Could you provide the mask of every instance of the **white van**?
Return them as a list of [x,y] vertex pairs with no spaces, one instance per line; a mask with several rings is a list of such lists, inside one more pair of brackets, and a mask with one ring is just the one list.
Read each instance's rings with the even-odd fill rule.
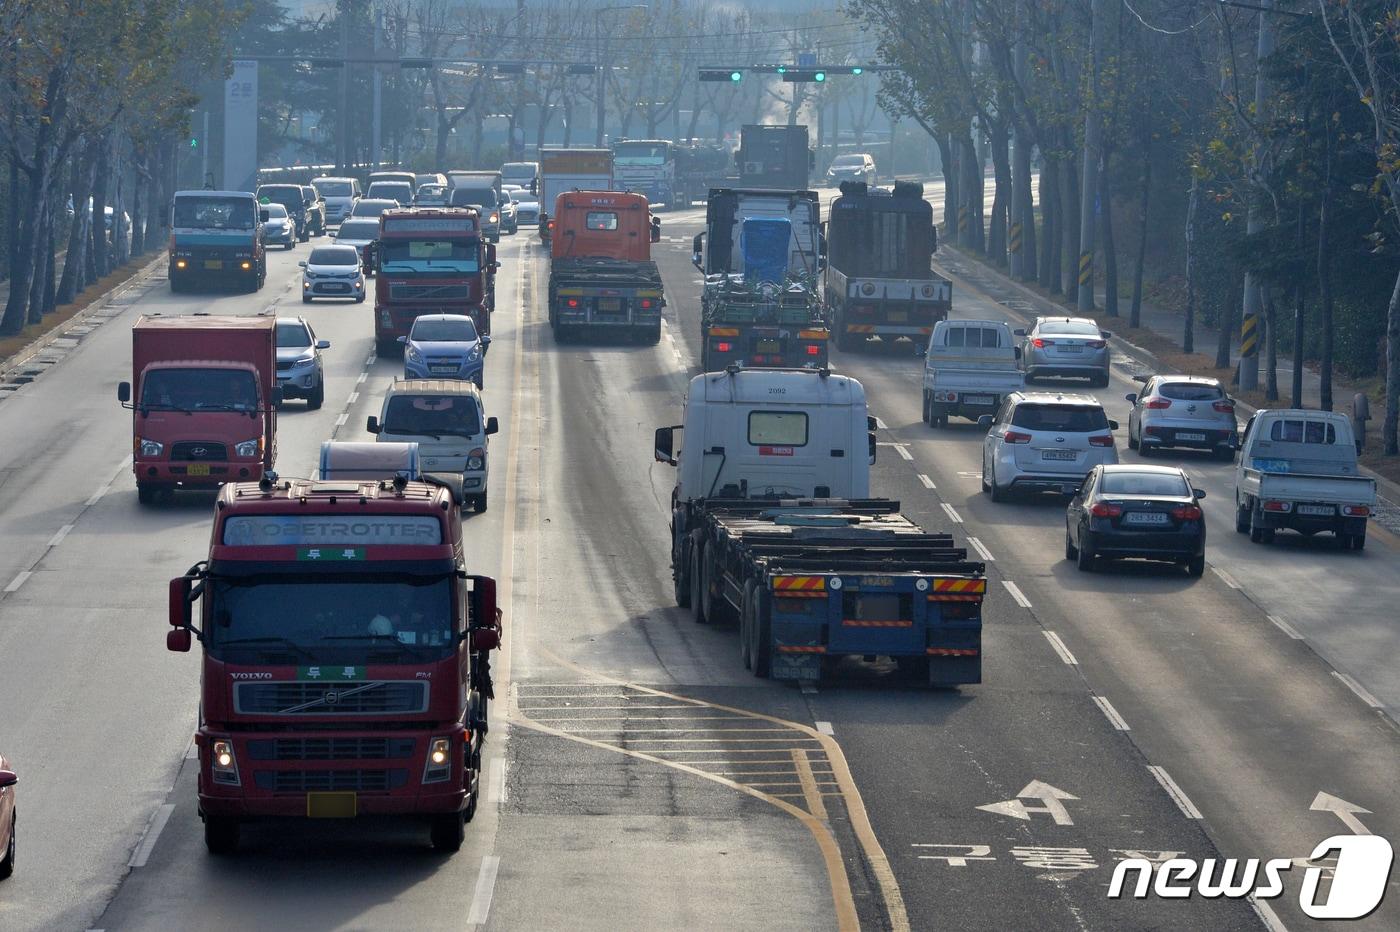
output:
[[488,438],[499,430],[496,417],[485,417],[480,392],[471,382],[439,379],[397,380],[389,386],[379,417],[369,416],[366,429],[381,442],[417,443],[419,453],[419,467],[424,474],[449,484],[459,504],[471,505],[478,514],[488,508]]

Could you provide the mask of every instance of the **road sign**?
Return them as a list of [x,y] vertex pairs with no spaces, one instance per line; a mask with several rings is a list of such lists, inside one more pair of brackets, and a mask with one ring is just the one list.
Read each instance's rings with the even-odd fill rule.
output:
[[817,62],[816,54],[813,52],[802,52],[798,54],[797,63],[799,67],[806,68],[810,68],[815,66]]
[[[1064,800],[1078,800],[1077,796],[1037,780],[1033,780],[1018,793],[1015,799],[975,807],[980,810],[1013,817],[1021,820],[1030,821],[1033,814],[1046,814],[1051,816],[1057,825],[1074,825],[1073,821],[1063,803]],[[1036,800],[1041,805],[1029,805],[1022,800]]]

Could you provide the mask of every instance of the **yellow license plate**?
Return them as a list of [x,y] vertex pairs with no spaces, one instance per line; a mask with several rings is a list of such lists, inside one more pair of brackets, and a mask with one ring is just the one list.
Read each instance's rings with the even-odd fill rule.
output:
[[615,312],[621,310],[621,301],[617,298],[600,298],[597,302],[598,309],[601,311],[610,311]]
[[357,793],[350,791],[343,792],[313,792],[307,794],[307,817],[312,818],[355,818],[357,814]]
[[216,270],[222,269],[223,265],[222,260],[205,260],[203,266],[205,269]]
[[905,322],[908,318],[907,312],[903,311],[891,311],[888,315],[889,320],[892,322]]
[[772,354],[773,353],[780,353],[782,349],[781,340],[761,339],[756,342],[756,352]]
[[187,475],[192,476],[210,476],[210,466],[207,464],[192,464],[187,467]]

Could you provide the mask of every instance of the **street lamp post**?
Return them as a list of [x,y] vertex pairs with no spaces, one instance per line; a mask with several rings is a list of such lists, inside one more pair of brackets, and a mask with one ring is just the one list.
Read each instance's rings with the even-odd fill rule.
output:
[[647,4],[628,4],[602,7],[594,11],[597,64],[596,71],[596,148],[602,148],[605,140],[605,90],[604,53],[601,28],[602,14],[617,11],[648,10]]

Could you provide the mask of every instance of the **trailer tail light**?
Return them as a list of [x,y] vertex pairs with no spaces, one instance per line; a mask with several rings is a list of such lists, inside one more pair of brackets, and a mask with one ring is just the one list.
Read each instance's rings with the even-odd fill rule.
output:
[[819,340],[824,341],[828,339],[828,333],[824,330],[801,330],[798,335],[800,339],[815,340]]
[[1213,403],[1212,407],[1214,411],[1221,413],[1234,414],[1235,410],[1233,403],[1227,400],[1221,400]]
[[1094,435],[1088,437],[1088,441],[1091,446],[1102,447],[1113,447],[1113,438],[1111,434],[1106,435]]
[[1202,510],[1196,504],[1175,507],[1171,512],[1172,517],[1180,521],[1199,521],[1202,516]]
[[579,307],[580,303],[577,298],[569,298],[566,302],[566,306],[570,308],[575,308]]
[[1110,518],[1122,516],[1122,506],[1112,503],[1098,502],[1091,506],[1090,511],[1092,516],[1100,518]]
[[650,309],[653,305],[652,300],[648,298],[644,298],[640,300],[640,307],[643,309]]
[[1028,443],[1033,439],[1031,434],[1008,430],[1003,436],[1004,442],[1012,444]]
[[818,345],[812,344],[808,344],[806,347],[806,354],[809,356],[816,356],[820,355],[821,349]]
[[941,619],[945,621],[975,619],[980,615],[981,604],[980,599],[976,601],[962,601],[950,602],[941,606],[940,611]]
[[1282,513],[1286,513],[1291,512],[1293,507],[1291,502],[1276,500],[1266,500],[1262,502],[1262,510],[1269,512]]
[[1369,506],[1363,505],[1346,505],[1342,506],[1342,514],[1349,517],[1367,517],[1371,514]]
[[754,355],[751,360],[754,365],[762,365],[767,364],[768,361],[766,356],[762,355]]
[[1167,399],[1158,397],[1154,397],[1144,402],[1144,407],[1148,409],[1157,410],[1163,410],[1171,407],[1171,401]]
[[1032,343],[1035,348],[1042,348],[1054,345],[1054,341],[1041,338],[1033,338]]
[[733,344],[727,341],[720,341],[715,344],[716,351],[724,353],[733,352]]

